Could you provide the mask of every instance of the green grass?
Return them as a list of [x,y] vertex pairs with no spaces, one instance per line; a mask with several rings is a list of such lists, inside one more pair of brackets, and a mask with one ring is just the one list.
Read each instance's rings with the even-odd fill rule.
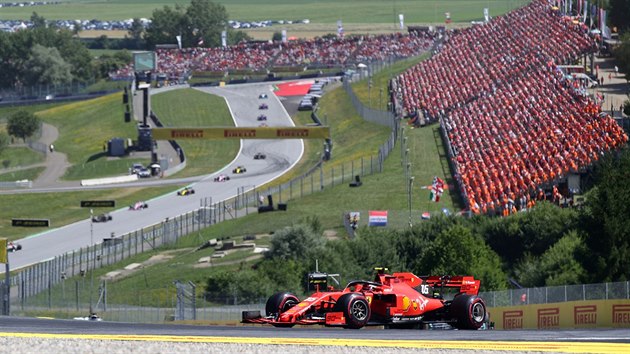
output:
[[30,113],[34,113],[40,111],[54,107],[60,106],[66,103],[48,103],[46,104],[41,104],[21,106],[15,105],[17,106],[0,106],[0,123],[6,123],[11,116],[15,113],[19,111],[25,111]]
[[[51,228],[56,228],[85,219],[89,217],[89,211],[80,207],[80,200],[115,200],[118,208],[122,208],[139,200],[147,200],[173,191],[179,186],[167,186],[165,187],[139,188],[124,188],[113,190],[106,190],[54,193],[29,193],[5,195],[0,195],[0,204],[11,208],[0,208],[0,235],[11,240],[46,231],[46,228],[27,228],[11,227],[11,218],[23,218],[50,219]],[[111,210],[104,208],[98,212],[106,212]]]
[[[212,95],[192,89],[183,89],[157,94],[152,97],[152,109],[163,123],[167,126],[196,126],[200,127],[219,126],[235,126],[224,99],[218,96]],[[178,142],[186,154],[187,162],[187,167],[175,176],[180,177],[197,176],[211,173],[220,169],[232,161],[238,152],[240,144],[239,140],[182,140]]]
[[28,180],[32,181],[36,179],[43,171],[46,167],[36,167],[27,169],[9,172],[1,173],[2,170],[0,170],[0,182],[10,182],[22,180]]
[[43,162],[45,158],[43,154],[32,150],[26,147],[8,147],[0,153],[0,174],[3,168],[12,168],[16,167],[27,166]]
[[76,180],[125,174],[132,163],[138,159],[132,156],[112,159],[107,157],[103,147],[107,140],[115,137],[137,139],[136,124],[123,122],[124,106],[122,102],[122,93],[117,93],[97,98],[68,104],[40,111],[37,114],[42,120],[58,128],[59,132],[59,138],[55,143],[56,150],[67,154],[69,162],[73,165],[68,170],[63,178],[67,180]]
[[[321,0],[317,1],[307,0],[269,0],[262,3],[257,0],[218,0],[214,2],[225,5],[230,19],[246,21],[265,20],[299,20],[307,18],[313,23],[323,23],[334,24],[338,19],[346,23],[380,23],[391,24],[394,28],[398,23],[398,14],[404,14],[406,23],[444,23],[444,12],[450,12],[453,22],[466,22],[483,18],[483,8],[489,8],[492,17],[524,4],[525,0],[405,0],[388,1],[376,0],[348,1]],[[154,9],[161,8],[166,5],[172,7],[176,4],[187,6],[191,3],[187,0],[119,0],[101,1],[69,0],[57,5],[35,7],[19,7],[3,8],[0,14],[0,19],[29,19],[34,11],[47,19],[84,19],[117,20],[139,17],[150,18]],[[331,25],[331,32],[336,32],[336,27]]]

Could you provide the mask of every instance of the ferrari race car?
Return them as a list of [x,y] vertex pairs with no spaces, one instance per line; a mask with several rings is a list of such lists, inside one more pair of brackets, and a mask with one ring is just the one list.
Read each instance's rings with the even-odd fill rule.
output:
[[189,187],[186,187],[176,193],[178,194],[176,195],[181,196],[187,196],[193,194],[195,194],[195,190],[193,188]]
[[129,210],[140,210],[148,208],[148,204],[147,203],[142,201],[139,201],[129,206]]
[[15,243],[10,241],[10,242],[7,243],[7,252],[15,252],[21,250],[22,250],[22,245],[18,243]]
[[262,103],[259,106],[259,108],[260,110],[264,110],[268,109],[268,105],[266,103]]
[[229,181],[230,179],[230,177],[226,175],[222,174],[219,175],[214,178],[215,183],[216,182],[220,182]]
[[262,114],[257,117],[257,121],[265,121],[267,120],[267,116],[263,114]]
[[[430,324],[448,324],[459,329],[477,330],[483,326],[487,319],[486,304],[478,296],[480,281],[470,276],[424,276],[420,277],[408,272],[386,274],[382,268],[378,272],[374,281],[362,280],[351,281],[343,290],[326,289],[316,286],[316,292],[301,301],[293,294],[286,292],[276,293],[268,299],[265,309],[267,314],[263,317],[259,311],[242,311],[242,323],[270,324],[277,327],[291,327],[297,324],[304,325],[315,324],[357,329],[373,325],[383,325],[387,328],[421,328]],[[444,299],[445,290],[455,292],[455,296],[450,300]]]
[[246,168],[243,166],[238,166],[231,171],[235,174],[241,174],[246,172]]
[[260,152],[259,152],[255,154],[254,157],[255,160],[264,159],[266,159],[266,155],[264,153]]
[[108,213],[105,213],[101,214],[92,216],[92,222],[105,222],[110,221],[112,220],[112,216]]
[[265,93],[260,93],[258,97],[260,98],[258,99],[267,99],[268,97],[269,96]]

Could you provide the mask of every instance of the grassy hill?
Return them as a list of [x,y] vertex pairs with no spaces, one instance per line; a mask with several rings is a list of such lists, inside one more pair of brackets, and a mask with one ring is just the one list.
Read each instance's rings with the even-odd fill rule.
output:
[[[528,3],[526,0],[449,0],[445,1],[435,0],[398,0],[389,2],[380,0],[345,1],[323,0],[318,1],[304,0],[294,0],[289,3],[283,0],[269,0],[262,3],[257,0],[217,0],[213,2],[224,5],[231,19],[240,21],[287,20],[296,21],[308,18],[313,23],[323,23],[332,24],[330,32],[336,32],[335,25],[338,19],[346,23],[375,24],[391,24],[392,29],[398,26],[398,14],[404,14],[406,23],[444,23],[444,12],[450,12],[453,22],[467,22],[483,18],[483,8],[489,8],[492,17]],[[34,7],[5,7],[0,14],[0,19],[29,19],[34,11],[47,19],[83,19],[120,20],[138,17],[150,18],[154,9],[166,6],[174,7],[175,4],[186,5],[190,4],[190,0],[111,0],[106,2],[78,0],[69,0],[57,4]]]

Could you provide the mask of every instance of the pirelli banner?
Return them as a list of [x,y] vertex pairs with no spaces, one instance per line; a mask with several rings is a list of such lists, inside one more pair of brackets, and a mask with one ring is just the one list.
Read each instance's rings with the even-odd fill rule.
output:
[[495,329],[502,329],[506,330],[515,329],[558,329],[601,328],[630,328],[630,300],[605,300],[573,301],[562,303],[489,308],[490,320],[495,323]]
[[211,127],[193,127],[171,128],[152,128],[153,139],[158,140],[200,139],[325,139],[330,137],[329,127],[317,126],[312,127]]

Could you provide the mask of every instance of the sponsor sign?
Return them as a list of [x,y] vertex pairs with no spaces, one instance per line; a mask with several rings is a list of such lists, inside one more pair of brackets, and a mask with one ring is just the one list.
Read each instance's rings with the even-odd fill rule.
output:
[[115,201],[113,200],[88,200],[86,201],[82,201],[80,202],[80,206],[85,208],[106,207],[115,207]]
[[491,307],[488,311],[493,321],[496,317],[496,329],[539,329],[558,328],[562,329],[583,328],[630,328],[630,299],[621,299],[617,300],[603,300],[571,301],[552,304],[543,304],[521,305],[502,307]]
[[542,329],[559,328],[559,317],[560,311],[558,307],[552,308],[542,308],[537,311],[538,325],[538,329]]
[[152,128],[152,135],[155,140],[201,139],[323,139],[330,138],[330,134],[329,127],[316,126],[314,127],[219,127],[213,128],[193,127],[171,128]]
[[626,327],[630,326],[630,304],[622,304],[618,305],[612,305],[612,322],[614,326],[619,326]]
[[12,219],[12,226],[17,227],[49,227],[49,220],[47,219]]
[[586,305],[582,306],[574,306],[574,324],[576,327],[581,326],[592,326],[597,324],[597,305]]
[[0,263],[4,263],[4,264],[8,263],[7,246],[8,243],[6,238],[0,238]]
[[387,226],[388,211],[369,211],[369,226]]
[[523,329],[523,310],[516,310],[514,311],[505,311],[503,314],[503,329]]

